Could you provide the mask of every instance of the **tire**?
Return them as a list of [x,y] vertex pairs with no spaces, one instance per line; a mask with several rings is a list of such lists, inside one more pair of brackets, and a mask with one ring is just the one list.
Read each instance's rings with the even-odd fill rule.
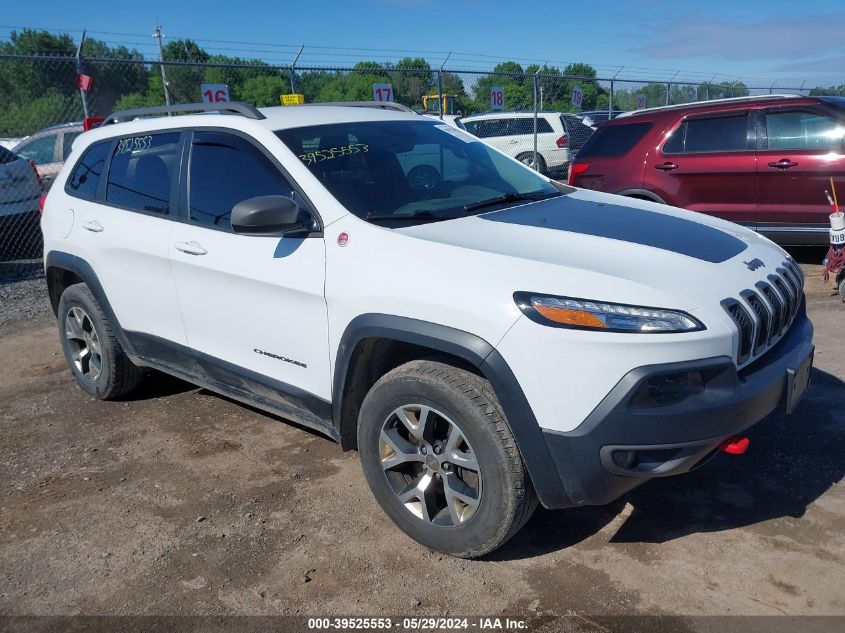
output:
[[537,506],[537,497],[499,403],[489,383],[479,376],[440,362],[421,360],[407,363],[387,373],[373,386],[363,401],[358,423],[358,449],[365,476],[378,503],[395,524],[413,539],[432,549],[458,557],[473,558],[492,552],[511,538],[530,518]]
[[128,357],[115,337],[112,325],[104,313],[99,303],[85,284],[75,284],[65,289],[60,300],[58,310],[58,325],[61,344],[67,365],[80,387],[97,399],[106,400],[114,399],[127,394],[137,387],[143,375]]
[[[534,167],[533,152],[529,153],[522,153],[515,158],[528,167],[533,169]],[[543,157],[538,151],[537,156],[537,171],[543,175],[547,175],[547,167]]]

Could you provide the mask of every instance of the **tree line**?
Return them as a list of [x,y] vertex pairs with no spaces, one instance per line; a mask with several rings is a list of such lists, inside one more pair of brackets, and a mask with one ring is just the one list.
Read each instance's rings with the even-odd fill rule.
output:
[[[175,103],[199,102],[201,84],[227,84],[231,100],[248,102],[260,107],[280,104],[280,95],[296,90],[309,102],[373,100],[373,83],[391,83],[395,101],[421,111],[424,95],[436,95],[440,84],[445,95],[452,95],[456,113],[467,114],[490,110],[490,88],[503,88],[505,109],[532,109],[534,105],[534,75],[537,79],[540,108],[564,112],[578,111],[570,102],[574,87],[582,89],[582,111],[609,108],[627,110],[636,108],[639,97],[649,106],[657,106],[671,103],[749,94],[743,82],[703,83],[695,86],[618,82],[611,97],[608,87],[596,81],[596,69],[585,63],[570,64],[562,69],[546,65],[523,66],[514,61],[500,63],[488,74],[442,72],[439,85],[437,72],[425,59],[408,57],[393,63],[362,61],[349,70],[298,70],[292,78],[289,70],[273,67],[261,60],[211,54],[191,39],[176,39],[164,44],[163,59],[178,63],[166,65],[170,95]],[[9,41],[0,44],[0,55],[47,55],[56,58],[35,60],[0,58],[0,136],[23,136],[48,125],[79,120],[83,117],[82,102],[76,85],[75,44],[69,35],[26,29],[12,32]],[[110,46],[98,39],[86,38],[81,49],[84,73],[94,77],[95,87],[89,98],[90,113],[104,115],[112,111],[164,104],[166,98],[159,65],[144,59],[142,53],[124,46]]]

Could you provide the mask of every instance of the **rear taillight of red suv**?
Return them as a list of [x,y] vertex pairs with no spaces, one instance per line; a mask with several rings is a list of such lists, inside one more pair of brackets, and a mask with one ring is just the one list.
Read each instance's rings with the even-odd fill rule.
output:
[[588,163],[572,163],[569,165],[568,178],[568,185],[574,185],[578,177],[582,174],[589,168],[590,164]]
[[561,149],[567,148],[569,145],[569,139],[568,137],[565,133],[564,135],[557,139],[556,142],[556,146]]
[[38,186],[41,190],[45,187],[42,179],[37,169],[37,164],[32,160],[28,160],[29,164],[37,180]]
[[48,192],[44,192],[40,195],[39,202],[39,212],[43,215],[47,193]]

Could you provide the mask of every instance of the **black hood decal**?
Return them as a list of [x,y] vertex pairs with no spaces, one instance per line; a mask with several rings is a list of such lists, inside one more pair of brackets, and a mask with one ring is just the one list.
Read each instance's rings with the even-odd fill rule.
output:
[[544,201],[480,215],[478,217],[485,220],[579,233],[659,248],[713,263],[721,263],[736,256],[748,247],[744,242],[729,234],[706,225],[665,214],[620,205],[581,200],[568,196],[561,196]]

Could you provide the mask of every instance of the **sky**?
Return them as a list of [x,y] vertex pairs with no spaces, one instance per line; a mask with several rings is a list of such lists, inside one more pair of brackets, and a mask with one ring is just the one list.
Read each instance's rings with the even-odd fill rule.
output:
[[155,53],[152,29],[159,22],[166,38],[193,38],[211,52],[289,65],[299,45],[305,45],[299,64],[345,67],[365,58],[385,62],[407,56],[422,56],[437,66],[450,54],[447,68],[488,69],[502,58],[562,66],[569,62],[588,62],[597,68],[600,77],[668,79],[680,71],[679,79],[745,80],[752,87],[791,87],[845,84],[845,0],[589,0],[542,2],[486,0],[280,0],[254,0],[237,2],[145,0],[80,11],[77,4],[61,0],[39,0],[34,3],[6,0],[0,16],[0,40],[7,40],[12,28],[31,27],[78,34],[84,27],[97,39],[133,46],[150,57]]

